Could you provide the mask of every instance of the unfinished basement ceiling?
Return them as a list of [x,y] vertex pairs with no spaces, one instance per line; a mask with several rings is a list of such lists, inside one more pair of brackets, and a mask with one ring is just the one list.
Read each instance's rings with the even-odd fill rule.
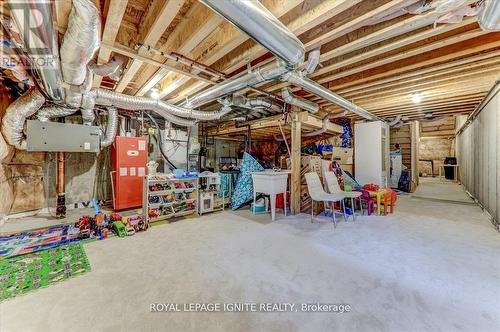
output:
[[[459,23],[435,23],[444,13],[428,5],[433,1],[398,0],[263,0],[260,2],[298,37],[309,51],[319,47],[321,51],[320,66],[309,77],[327,88],[368,111],[387,119],[402,115],[410,119],[449,114],[469,113],[474,109],[500,74],[500,32],[490,32],[480,29],[476,16],[466,17]],[[244,33],[202,3],[194,0],[95,0],[102,13],[102,43],[98,53],[98,61],[102,64],[118,53],[127,56],[128,61],[124,73],[118,82],[95,75],[94,86],[138,96],[149,96],[152,89],[158,92],[161,99],[179,105],[188,98],[221,80],[191,67],[167,59],[138,45],[147,45],[159,51],[182,56],[209,67],[223,77],[231,77],[245,70],[248,64],[259,66],[270,62],[275,57]],[[342,111],[340,107],[291,85],[293,92],[321,105],[321,114]],[[61,34],[66,30],[71,1],[55,1],[57,25]],[[260,90],[277,94],[291,83],[272,81],[257,85]],[[480,5],[481,1],[460,1],[469,5]],[[242,91],[249,96],[259,95],[253,90]],[[421,99],[417,104],[413,100],[415,93]]]
[[[434,22],[441,14],[432,9],[420,14],[405,13],[402,9],[417,2],[413,0],[328,0],[262,0],[262,4],[284,23],[306,45],[306,51],[321,46],[321,67],[309,77],[374,114],[389,118],[400,114],[419,119],[431,111],[433,115],[468,113],[474,109],[500,74],[500,33],[482,31],[477,22],[477,16],[465,17],[463,21],[455,24],[439,23],[434,28]],[[273,56],[242,32],[200,2],[177,0],[165,1],[109,0],[108,13],[104,27],[105,41],[117,48],[127,50],[127,55],[136,54],[151,57],[162,63],[166,58],[133,48],[136,43],[150,45],[162,51],[179,53],[230,76],[245,69],[250,59],[255,66],[270,61]],[[132,55],[127,69],[121,80],[112,87],[117,91],[135,95],[146,95],[152,87],[158,87],[162,98],[173,103],[182,103],[185,99],[206,88],[209,84],[137,59]],[[341,108],[293,86],[296,93],[320,104],[323,112],[339,112]],[[280,89],[290,83],[269,82],[260,85],[261,89],[279,94]],[[419,93],[422,99],[419,104],[412,101],[412,93]],[[101,51],[99,55],[102,61],[106,52]],[[122,21],[117,31],[116,20]],[[113,29],[115,36],[106,32]],[[249,90],[250,95],[257,94]],[[58,22],[61,27],[65,22]]]

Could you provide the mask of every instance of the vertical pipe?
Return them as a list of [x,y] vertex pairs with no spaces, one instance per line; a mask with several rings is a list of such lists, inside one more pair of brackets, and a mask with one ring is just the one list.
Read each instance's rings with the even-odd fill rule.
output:
[[65,191],[65,152],[57,152],[57,183],[56,181],[57,187],[57,201],[56,214],[57,218],[62,218],[66,217]]

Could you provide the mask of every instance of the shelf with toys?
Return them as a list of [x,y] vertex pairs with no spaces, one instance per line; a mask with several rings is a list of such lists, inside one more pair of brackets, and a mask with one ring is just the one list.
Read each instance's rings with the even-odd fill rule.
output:
[[214,173],[206,171],[199,174],[199,183],[200,187],[198,212],[200,215],[211,212],[224,210],[225,206],[229,203],[225,195],[225,191],[221,189],[221,178],[219,173]]
[[197,212],[198,189],[198,177],[192,177],[174,178],[168,174],[157,174],[144,177],[144,190],[143,205],[144,217],[151,222],[192,214]]

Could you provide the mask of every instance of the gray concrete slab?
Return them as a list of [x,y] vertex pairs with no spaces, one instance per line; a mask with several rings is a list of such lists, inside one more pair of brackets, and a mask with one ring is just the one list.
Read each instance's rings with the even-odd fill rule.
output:
[[[368,216],[358,217],[355,222],[339,222],[335,231],[329,218],[311,225],[308,214],[285,218],[281,213],[273,223],[267,215],[254,216],[248,211],[213,213],[202,217],[154,227],[146,232],[126,238],[113,238],[84,245],[93,268],[91,273],[0,303],[0,331],[197,331],[422,331],[500,331],[500,236],[491,226],[485,214],[475,206],[412,199],[407,196],[398,198],[395,214],[386,217]],[[345,303],[353,307],[350,313],[321,313],[289,312],[198,313],[188,312],[150,313],[150,303],[191,303],[195,302],[227,302]]]

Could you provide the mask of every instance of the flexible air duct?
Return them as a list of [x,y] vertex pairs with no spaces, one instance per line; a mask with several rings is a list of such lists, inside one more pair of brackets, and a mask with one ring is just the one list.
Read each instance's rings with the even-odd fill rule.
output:
[[[44,91],[52,100],[60,102],[64,101],[64,91],[61,86],[62,78],[61,71],[59,65],[59,58],[57,38],[57,33],[54,26],[51,8],[52,4],[50,1],[21,1],[9,0],[11,15],[16,27],[11,26],[7,29],[15,29],[20,34],[23,44],[23,49],[31,63],[31,67],[37,75],[41,86],[43,86]],[[11,35],[13,31],[8,31]]]
[[62,106],[54,105],[52,106],[44,107],[37,112],[36,115],[39,121],[46,122],[50,120],[50,119],[67,116],[74,114],[77,110],[77,109]]
[[309,52],[307,65],[304,69],[304,73],[306,74],[310,74],[314,72],[320,61],[320,48],[317,48]]
[[401,115],[397,115],[393,120],[388,123],[389,126],[391,127],[396,125],[401,121],[402,117]]
[[248,87],[270,80],[277,79],[289,70],[279,62],[273,62],[257,68],[243,75],[234,78],[228,79],[194,96],[187,102],[186,107],[191,108],[196,108],[225,96],[241,90]]
[[107,111],[108,115],[107,120],[107,124],[106,131],[103,138],[100,143],[101,148],[104,147],[110,146],[114,141],[117,133],[118,127],[118,111],[114,108],[108,108]]
[[295,72],[289,72],[282,77],[282,80],[286,81],[292,84],[302,88],[316,95],[349,111],[359,115],[364,118],[375,121],[385,121],[377,116],[365,110],[350,102],[308,78],[303,76],[299,73]]
[[282,23],[257,0],[234,1],[222,0],[200,0],[206,5],[244,32],[257,42],[284,61],[291,67],[295,67],[301,64],[304,60],[305,49],[301,41]]
[[78,86],[84,83],[87,71],[86,65],[92,58],[99,45],[99,16],[98,11],[94,4],[91,0],[72,0],[73,4],[69,18],[68,25],[61,48],[61,65],[64,81],[69,84]]
[[194,125],[195,122],[184,118],[189,118],[204,121],[215,120],[230,112],[232,110],[225,108],[209,112],[193,110],[163,102],[163,101],[150,98],[135,96],[131,96],[122,94],[108,90],[102,89],[98,89],[90,92],[90,94],[95,93],[96,95],[96,104],[108,106],[113,106],[129,110],[149,110],[154,112],[168,121],[184,126]]
[[496,0],[485,0],[483,7],[480,12],[478,16],[478,21],[481,28],[486,31],[500,31],[500,1]]
[[296,97],[289,88],[284,87],[281,91],[283,99],[284,99],[286,103],[297,106],[303,109],[312,113],[317,113],[319,110],[319,105],[313,102],[303,98]]
[[18,149],[26,149],[26,138],[23,131],[26,118],[32,115],[39,110],[46,100],[38,89],[34,88],[29,90],[11,104],[9,106],[6,111],[5,115],[2,120],[2,127],[1,129],[6,142]]
[[101,76],[106,76],[115,81],[119,81],[122,71],[123,64],[127,61],[126,57],[120,55],[116,55],[111,58],[109,62],[105,63],[106,64],[99,65],[92,61],[88,66],[91,71],[95,74]]

